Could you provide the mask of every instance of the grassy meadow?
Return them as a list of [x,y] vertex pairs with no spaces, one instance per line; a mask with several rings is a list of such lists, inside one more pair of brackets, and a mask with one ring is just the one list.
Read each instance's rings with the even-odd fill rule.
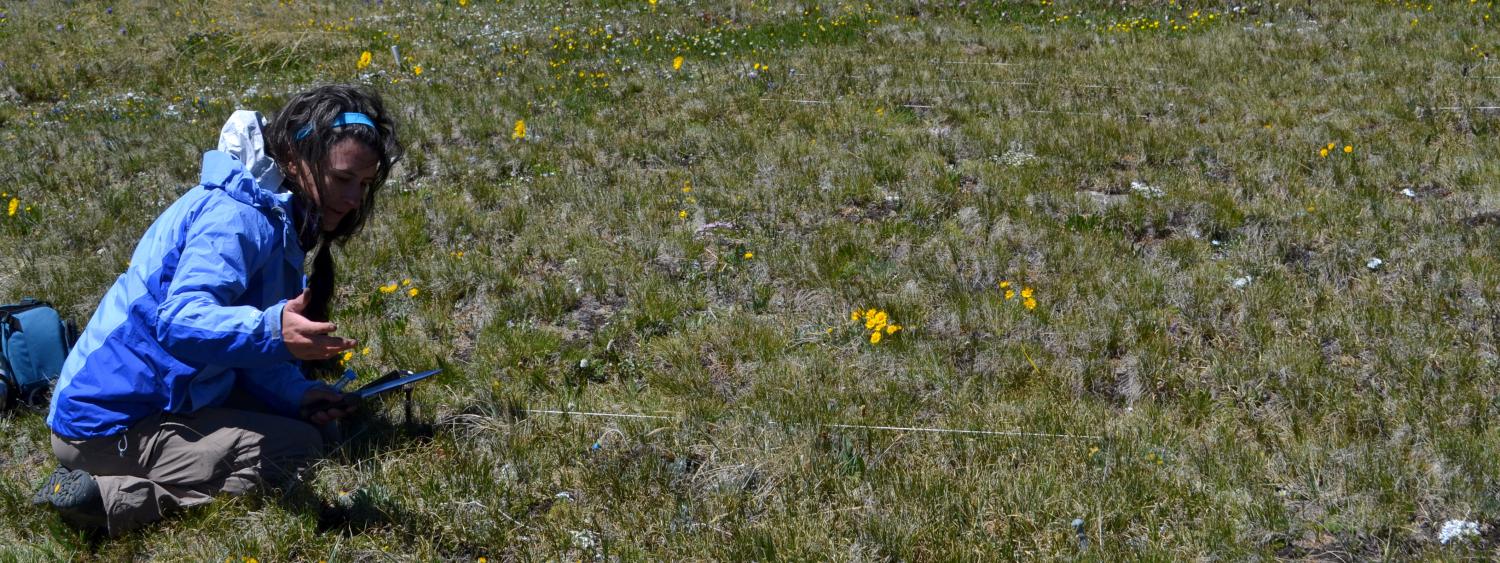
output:
[[[0,2],[0,303],[37,295],[86,322],[154,216],[197,182],[201,156],[235,108],[274,113],[290,94],[330,81],[370,84],[395,108],[409,153],[379,197],[375,219],[341,251],[335,322],[362,345],[348,362],[368,379],[392,368],[448,370],[415,390],[411,425],[398,398],[368,412],[304,487],[217,502],[117,540],[88,539],[28,500],[54,465],[41,409],[0,415],[0,560],[912,560],[1489,559],[1500,551],[1500,355],[1499,68],[1492,2],[764,1]],[[1476,522],[1475,533],[1439,540],[1448,520]],[[869,428],[876,425],[998,432],[967,434]]]

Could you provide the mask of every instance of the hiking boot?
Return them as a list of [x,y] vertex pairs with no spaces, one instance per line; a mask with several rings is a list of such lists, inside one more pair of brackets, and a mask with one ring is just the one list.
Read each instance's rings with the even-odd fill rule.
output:
[[31,501],[33,505],[39,505],[49,503],[50,496],[54,489],[57,488],[60,482],[69,472],[69,470],[59,466],[48,477],[44,483],[34,494]]
[[87,531],[102,531],[106,529],[106,515],[101,492],[95,479],[85,471],[79,470],[67,471],[59,477],[58,472],[66,470],[58,469],[49,480],[50,487],[42,489],[46,499],[59,513],[63,520],[74,527]]

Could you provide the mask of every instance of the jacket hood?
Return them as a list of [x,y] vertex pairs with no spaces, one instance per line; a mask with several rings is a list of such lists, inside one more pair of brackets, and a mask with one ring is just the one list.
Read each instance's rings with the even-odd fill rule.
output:
[[273,192],[282,191],[284,178],[278,166],[266,153],[264,139],[264,117],[258,112],[250,110],[238,110],[233,112],[221,129],[217,150],[230,154],[244,164],[249,174],[254,177],[262,189]]
[[234,199],[251,206],[268,211],[284,207],[289,204],[291,196],[290,192],[274,193],[262,188],[255,178],[249,174],[242,162],[229,153],[213,150],[204,153],[200,183],[207,189],[222,189]]

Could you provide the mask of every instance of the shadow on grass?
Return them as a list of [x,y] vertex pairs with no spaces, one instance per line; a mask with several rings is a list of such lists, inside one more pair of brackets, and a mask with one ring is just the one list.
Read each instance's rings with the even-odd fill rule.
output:
[[[393,420],[381,415],[372,415],[367,412],[352,416],[341,428],[344,437],[326,457],[339,463],[352,464],[375,459],[390,451],[431,441],[435,435],[434,424],[415,417],[408,411],[405,416],[398,415],[398,420]],[[412,520],[411,516],[384,488],[374,487],[341,492],[329,503],[308,499],[300,499],[302,503],[311,500],[317,503],[317,532],[322,533],[338,532],[347,537],[357,535],[371,529],[407,523]],[[295,504],[299,504],[298,499],[289,499]],[[302,504],[299,508],[313,508]]]

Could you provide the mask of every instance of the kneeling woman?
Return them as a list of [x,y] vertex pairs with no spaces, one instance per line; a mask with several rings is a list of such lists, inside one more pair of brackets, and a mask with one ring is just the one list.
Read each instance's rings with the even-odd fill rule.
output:
[[[258,114],[236,113],[247,136],[204,154],[201,182],[162,213],[137,245],[126,272],[109,289],[65,363],[47,418],[59,467],[34,499],[55,506],[69,523],[117,535],[159,519],[172,510],[209,502],[216,493],[236,494],[289,478],[321,454],[322,441],[316,428],[349,414],[337,408],[308,409],[340,399],[338,392],[304,375],[302,362],[327,361],[356,345],[353,341],[334,336],[335,327],[327,322],[334,275],[330,244],[343,242],[359,230],[371,212],[375,195],[402,154],[392,118],[377,95],[354,87],[334,85],[298,94],[262,130]],[[311,274],[304,289],[303,258],[316,247]]]

